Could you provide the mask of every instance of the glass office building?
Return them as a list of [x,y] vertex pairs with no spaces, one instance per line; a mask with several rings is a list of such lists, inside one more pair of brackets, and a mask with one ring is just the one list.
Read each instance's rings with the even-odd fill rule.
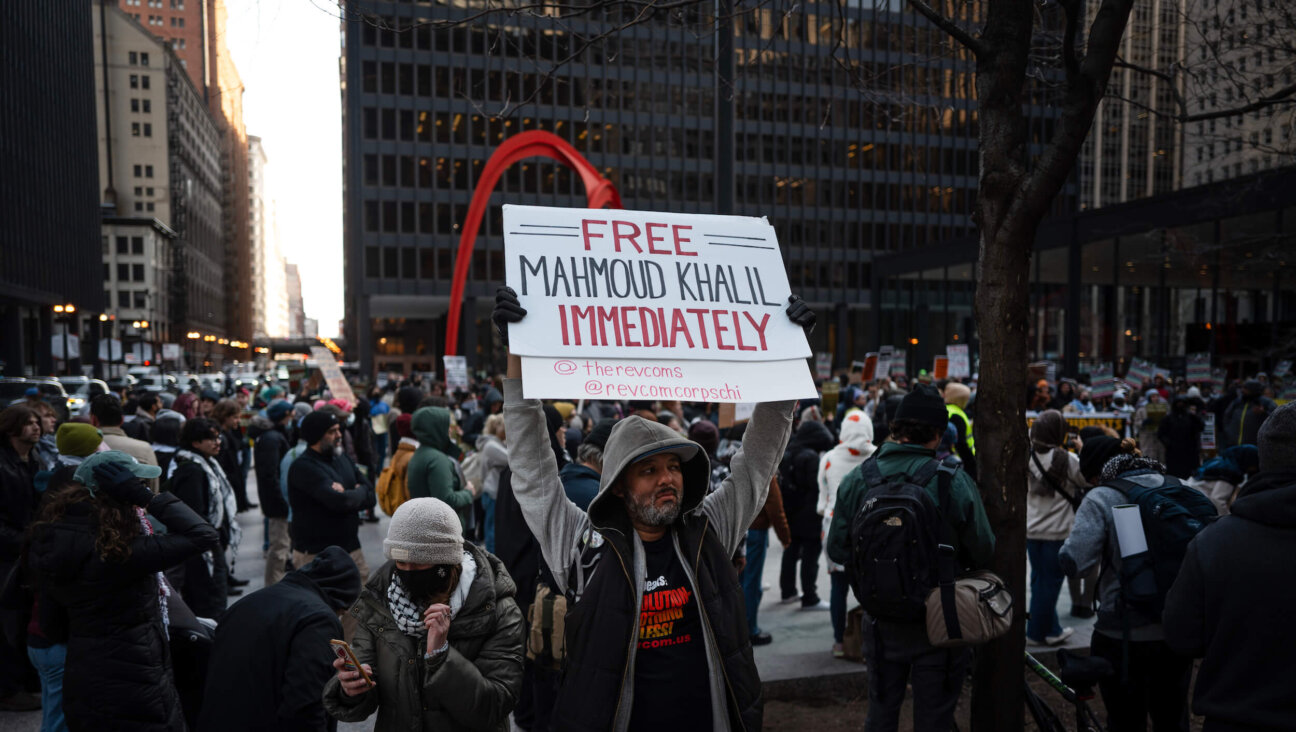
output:
[[[485,14],[479,2],[350,2],[344,24],[344,106],[347,339],[363,370],[438,370],[459,235],[474,187],[496,145],[524,130],[547,130],[568,141],[617,186],[627,209],[768,216],[779,235],[793,288],[821,311],[814,349],[832,352],[838,362],[913,329],[913,311],[888,300],[881,305],[902,310],[883,320],[883,333],[869,316],[874,258],[972,235],[970,216],[977,180],[977,126],[972,65],[941,32],[898,2],[876,6],[778,3],[735,14],[719,33],[709,3],[636,17],[625,7],[565,20],[542,15]],[[460,348],[476,369],[500,365],[487,318],[495,289],[505,276],[499,205],[511,203],[575,207],[586,205],[579,178],[557,163],[534,158],[511,166],[496,188],[472,256]],[[1033,145],[1049,139],[1052,124],[1046,99],[1030,99]],[[721,32],[732,33],[732,71],[721,64]],[[955,313],[936,325],[957,333],[969,319]],[[1058,208],[1070,211],[1075,192],[1069,187]],[[722,184],[732,169],[732,194]]]

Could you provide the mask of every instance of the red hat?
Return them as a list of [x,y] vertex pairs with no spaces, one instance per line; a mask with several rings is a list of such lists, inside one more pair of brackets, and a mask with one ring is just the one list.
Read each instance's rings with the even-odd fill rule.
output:
[[408,414],[401,414],[396,420],[394,424],[395,431],[399,437],[406,438],[413,438],[412,427],[412,415]]

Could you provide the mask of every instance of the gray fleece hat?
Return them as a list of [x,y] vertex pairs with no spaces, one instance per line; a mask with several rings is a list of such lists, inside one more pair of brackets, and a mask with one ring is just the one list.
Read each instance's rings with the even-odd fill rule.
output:
[[1267,418],[1259,430],[1257,440],[1258,444],[1260,471],[1265,472],[1296,472],[1296,401],[1279,407]]
[[449,505],[439,499],[427,497],[410,499],[399,506],[392,517],[383,547],[385,556],[394,561],[433,565],[461,565],[463,551],[462,526],[459,516]]

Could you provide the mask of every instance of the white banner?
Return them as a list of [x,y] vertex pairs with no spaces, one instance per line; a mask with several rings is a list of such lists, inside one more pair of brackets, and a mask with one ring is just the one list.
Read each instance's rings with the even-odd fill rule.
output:
[[80,350],[80,337],[74,334],[69,334],[65,336],[60,334],[51,337],[51,348],[53,357],[57,359],[64,359],[64,345],[66,337],[67,350],[71,358],[75,359],[81,357]]
[[179,361],[181,357],[181,349],[179,344],[173,343],[162,343],[162,355],[164,360],[173,361]]
[[703,360],[728,362],[773,361],[808,358],[812,354],[803,331],[784,315],[790,290],[774,229],[761,218],[614,210],[569,209],[508,205],[503,209],[507,283],[516,290],[528,317],[509,328],[510,348],[514,354],[539,357]]
[[99,352],[99,357],[100,361],[119,362],[123,360],[122,340],[117,339],[101,339],[98,344]]
[[953,344],[947,346],[947,356],[949,360],[948,367],[948,378],[970,378],[971,374],[969,352],[969,348],[967,344]]
[[456,356],[444,355],[443,360],[447,390],[451,392],[455,390],[469,391],[469,382],[467,362],[465,356]]
[[552,399],[674,400],[708,402],[756,402],[810,398],[818,395],[804,358],[756,363],[738,362],[664,360],[644,360],[628,361],[615,359],[522,357],[524,394],[527,398]]

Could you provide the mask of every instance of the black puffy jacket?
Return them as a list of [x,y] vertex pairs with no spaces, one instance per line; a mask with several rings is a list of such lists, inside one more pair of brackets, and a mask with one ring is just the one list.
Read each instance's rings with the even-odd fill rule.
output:
[[218,545],[217,532],[175,496],[162,494],[153,498],[148,511],[167,528],[167,534],[141,535],[132,540],[130,556],[123,561],[104,561],[95,547],[98,531],[96,504],[89,500],[71,505],[62,520],[35,528],[29,553],[29,564],[39,592],[66,607],[68,619],[67,655],[63,681],[63,708],[71,731],[171,732],[184,729],[183,714],[175,686],[161,613],[157,573]]
[[[201,555],[189,557],[184,563],[183,570],[173,576],[176,588],[182,595],[184,602],[200,617],[219,619],[225,610],[227,601],[226,571],[223,556],[216,557],[214,566],[209,568],[205,559]],[[176,457],[174,472],[164,485],[164,490],[177,496],[205,521],[212,509],[207,474],[200,465],[183,457]],[[228,545],[230,516],[221,525],[213,528],[217,531],[221,546]]]
[[828,428],[822,422],[806,421],[800,424],[790,441],[779,466],[780,489],[792,536],[798,538],[817,538],[821,532],[821,519],[816,512],[818,496],[818,468],[821,454],[834,446],[836,442]]
[[268,518],[287,518],[289,514],[289,505],[280,487],[280,468],[282,460],[290,448],[285,428],[274,425],[264,418],[255,417],[249,429],[249,435],[254,439],[253,458],[255,473],[257,480],[257,493],[263,515]]

